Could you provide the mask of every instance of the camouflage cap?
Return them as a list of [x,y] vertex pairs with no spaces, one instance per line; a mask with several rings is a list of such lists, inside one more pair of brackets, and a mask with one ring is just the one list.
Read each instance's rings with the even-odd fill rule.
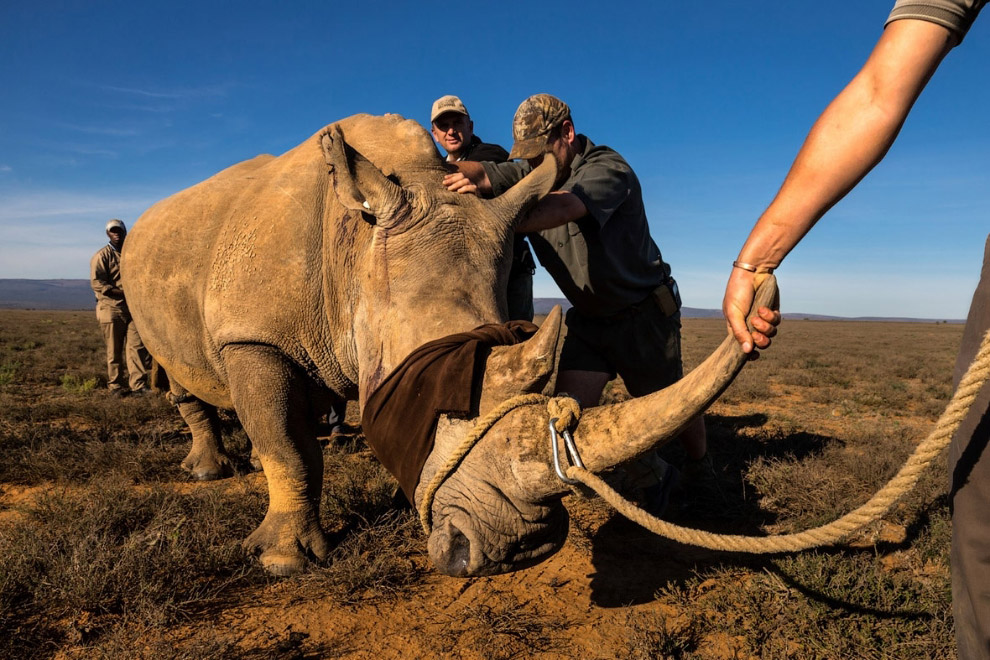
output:
[[105,227],[105,232],[109,233],[111,229],[117,228],[122,230],[125,232],[127,231],[124,222],[119,219],[115,218],[108,221]]
[[448,112],[455,112],[469,117],[470,116],[466,108],[462,102],[457,96],[451,95],[445,95],[436,100],[433,104],[431,114],[431,124],[441,115]]
[[550,94],[536,94],[523,101],[518,108],[513,120],[513,132],[514,144],[509,155],[509,159],[527,159],[534,158],[546,152],[547,139],[551,131],[570,117],[570,110],[567,104]]

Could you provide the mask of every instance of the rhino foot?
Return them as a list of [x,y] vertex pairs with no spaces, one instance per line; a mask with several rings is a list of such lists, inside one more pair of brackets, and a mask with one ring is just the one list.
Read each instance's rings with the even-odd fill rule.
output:
[[181,463],[182,468],[191,473],[194,479],[201,481],[209,481],[232,477],[235,473],[233,462],[228,456],[222,453],[218,454],[208,453],[195,453],[191,451]]
[[288,576],[302,572],[313,559],[322,561],[328,556],[330,548],[327,538],[317,521],[302,521],[303,516],[284,514],[275,514],[269,512],[262,523],[241,545],[250,553],[260,553],[259,558],[264,568],[270,573],[277,576]]

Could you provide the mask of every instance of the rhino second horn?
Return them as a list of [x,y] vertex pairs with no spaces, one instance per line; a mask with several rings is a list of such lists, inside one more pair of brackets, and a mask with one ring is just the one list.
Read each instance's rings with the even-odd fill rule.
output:
[[485,373],[479,406],[479,414],[484,415],[504,401],[522,393],[537,393],[542,392],[556,371],[556,361],[562,333],[563,317],[560,305],[555,305],[534,335],[524,342],[515,345],[495,347],[486,362]]
[[493,214],[505,221],[510,227],[514,227],[518,220],[532,205],[550,193],[556,180],[558,164],[552,154],[547,154],[541,164],[503,194],[494,199],[485,202]]

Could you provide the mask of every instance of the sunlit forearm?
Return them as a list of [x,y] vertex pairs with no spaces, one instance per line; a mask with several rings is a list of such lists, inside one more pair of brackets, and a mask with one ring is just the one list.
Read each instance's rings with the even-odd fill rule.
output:
[[756,265],[777,265],[826,212],[849,192],[884,156],[896,137],[913,104],[943,57],[954,44],[954,38],[948,30],[932,23],[912,19],[893,22],[880,40],[863,69],[827,108],[815,123],[774,200],[758,221],[739,254],[740,261]]
[[576,220],[587,214],[587,210],[583,202],[573,193],[561,191],[551,193],[538,202],[534,207],[520,222],[516,228],[516,232],[527,233],[557,227]]

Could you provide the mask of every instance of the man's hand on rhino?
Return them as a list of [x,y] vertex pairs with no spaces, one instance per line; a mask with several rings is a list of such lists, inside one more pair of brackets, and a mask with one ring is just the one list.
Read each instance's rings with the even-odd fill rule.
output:
[[478,195],[478,187],[469,179],[463,174],[459,172],[455,172],[445,176],[443,180],[443,184],[449,191],[456,192],[463,194],[473,194]]
[[446,164],[452,172],[444,177],[443,184],[449,191],[465,194],[472,194],[479,195],[491,193],[491,187],[484,169],[479,162],[461,161]]

